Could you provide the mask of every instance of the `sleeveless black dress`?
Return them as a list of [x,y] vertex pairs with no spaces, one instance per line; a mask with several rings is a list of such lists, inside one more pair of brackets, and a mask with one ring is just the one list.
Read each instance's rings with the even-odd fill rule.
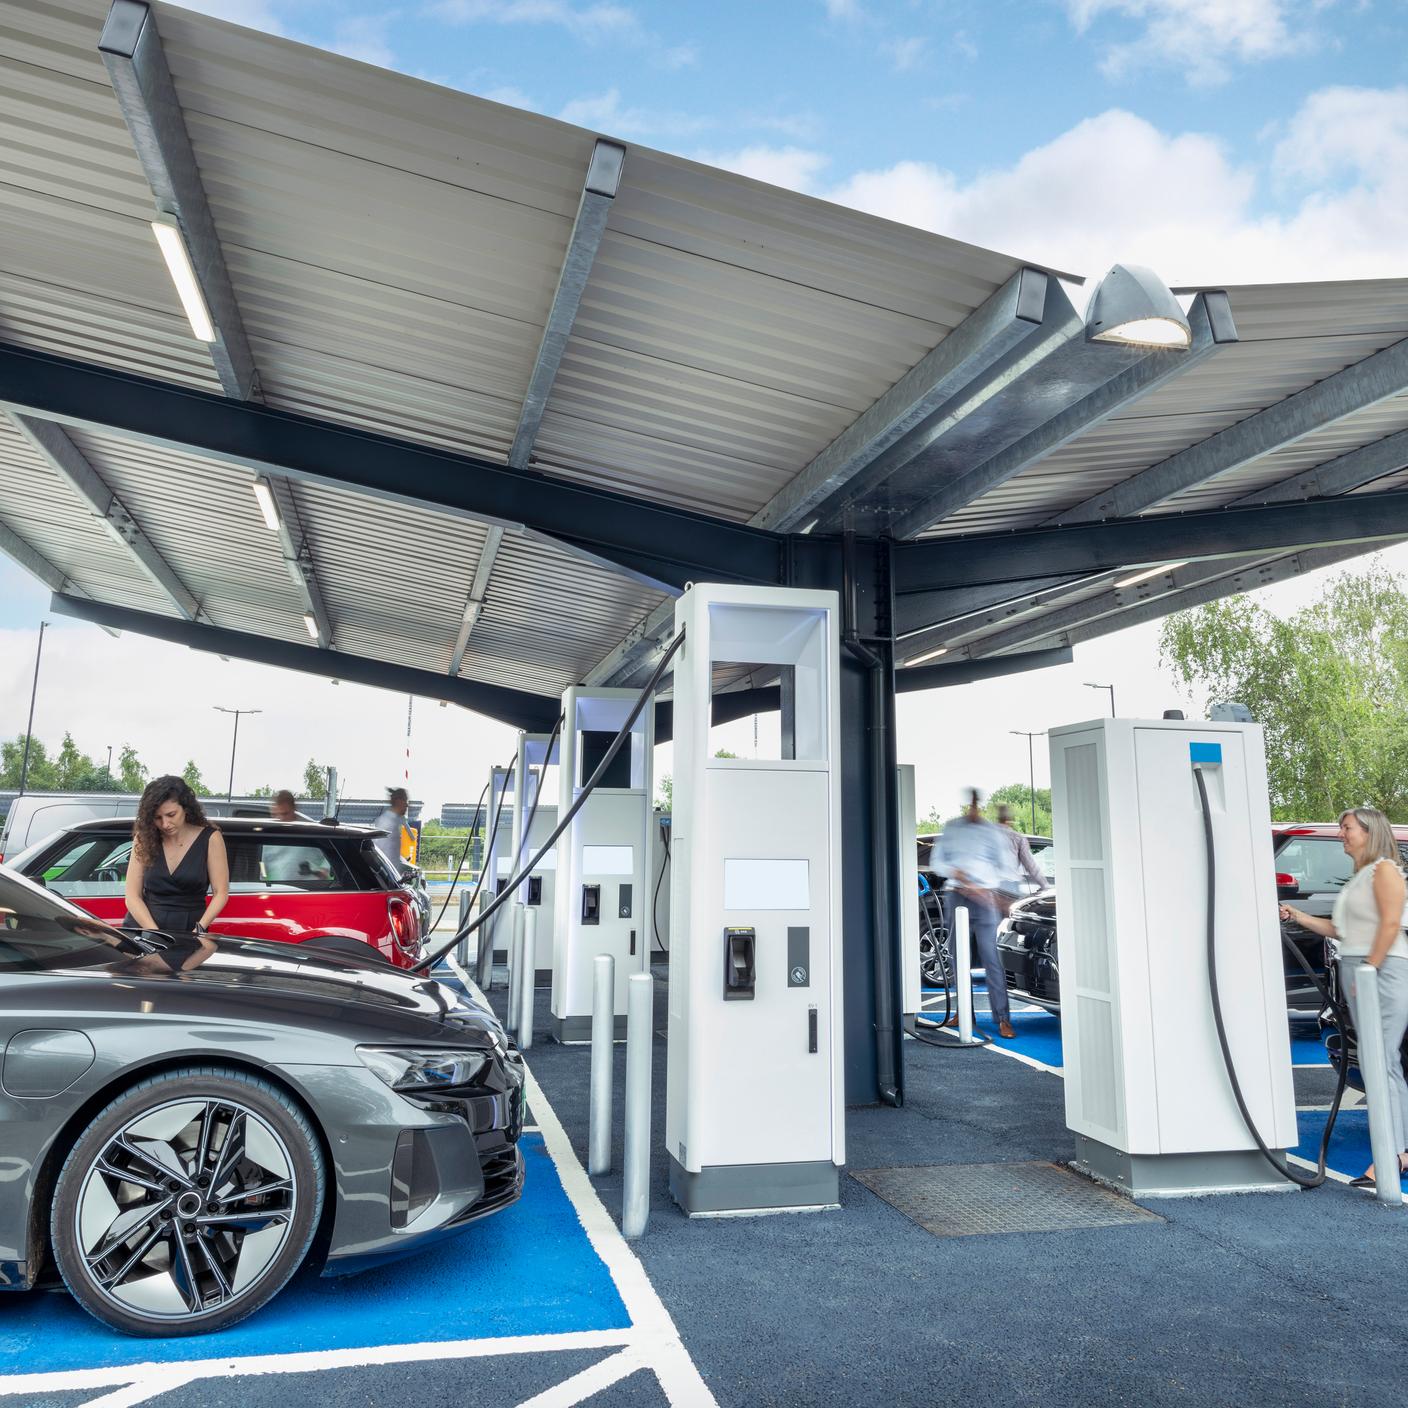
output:
[[[159,847],[155,859],[148,865],[143,881],[142,897],[158,929],[175,934],[190,934],[206,909],[210,885],[208,865],[208,849],[212,827],[207,826],[196,838],[178,863],[174,873],[169,869],[163,847]],[[124,927],[139,927],[130,912],[124,916]]]

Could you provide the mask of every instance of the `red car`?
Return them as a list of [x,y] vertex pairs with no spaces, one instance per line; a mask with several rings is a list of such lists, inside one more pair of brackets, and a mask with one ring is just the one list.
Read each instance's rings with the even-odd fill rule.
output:
[[[213,933],[293,943],[316,941],[323,947],[347,949],[351,943],[370,945],[394,965],[408,969],[422,957],[420,912],[416,899],[372,842],[383,833],[366,827],[223,817],[216,823],[226,843],[230,868],[230,901],[211,927]],[[111,924],[120,924],[125,914],[124,883],[133,844],[131,818],[93,820],[59,831],[15,858],[12,868]]]

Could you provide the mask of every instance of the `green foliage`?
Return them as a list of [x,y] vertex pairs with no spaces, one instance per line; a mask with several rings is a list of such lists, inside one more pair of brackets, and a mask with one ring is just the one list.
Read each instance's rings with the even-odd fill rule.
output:
[[314,800],[325,800],[327,795],[326,780],[327,765],[319,763],[311,757],[305,765],[303,784],[303,794]]
[[1035,794],[1035,827],[1032,821],[1032,793],[1028,783],[1009,783],[993,791],[984,810],[987,817],[995,822],[999,804],[1007,804],[1012,811],[1015,829],[1026,833],[1050,837],[1052,833],[1051,793],[1049,788],[1037,788]]
[[[119,791],[121,784],[109,774],[104,766],[79,750],[70,734],[65,734],[59,753],[51,758],[41,739],[33,739],[25,788],[32,791]],[[17,739],[0,744],[0,787],[11,789],[18,787],[23,765],[25,740],[22,734]]]
[[121,790],[130,793],[140,793],[145,787],[149,777],[148,770],[140,761],[134,748],[128,744],[124,744],[119,755],[118,765],[119,769],[118,778]]
[[208,789],[196,765],[193,760],[188,760],[180,775],[198,796],[210,795]]
[[1383,810],[1394,822],[1408,821],[1408,598],[1400,578],[1375,565],[1363,572],[1335,577],[1316,601],[1285,621],[1246,598],[1233,598],[1168,617],[1161,635],[1161,655],[1183,685],[1204,690],[1206,700],[1243,702],[1265,729],[1269,788],[1274,816],[1281,820],[1330,820],[1347,807],[1367,804]]
[[249,791],[248,796],[255,798],[269,798],[273,796],[275,790],[270,784],[266,784]]
[[[654,808],[673,814],[673,780],[671,774],[665,774],[656,779],[656,794],[654,800]],[[737,758],[741,756],[724,748],[715,751],[714,757],[729,759]]]
[[[57,773],[54,761],[50,759],[42,740],[34,738],[31,742],[26,785],[28,790],[54,790],[57,786]],[[18,789],[23,763],[26,740],[25,734],[11,741],[7,741],[0,745],[0,785],[7,789]]]

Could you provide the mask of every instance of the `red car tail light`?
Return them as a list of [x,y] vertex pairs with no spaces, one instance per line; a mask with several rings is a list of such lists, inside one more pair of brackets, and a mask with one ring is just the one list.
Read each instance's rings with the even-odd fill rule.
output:
[[414,953],[419,949],[419,919],[414,903],[398,893],[388,896],[388,914],[393,936],[398,946],[405,952]]

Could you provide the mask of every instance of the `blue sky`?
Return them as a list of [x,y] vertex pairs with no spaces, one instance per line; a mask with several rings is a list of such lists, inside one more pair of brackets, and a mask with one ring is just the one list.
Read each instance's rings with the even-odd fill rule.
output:
[[[1408,273],[1408,8],[1403,0],[794,0],[668,4],[647,0],[417,0],[388,6],[353,0],[200,0],[189,7],[795,188],[1093,277],[1117,260],[1153,265],[1172,285],[1397,276]],[[222,776],[226,725],[202,700],[267,708],[248,738],[252,782],[289,779],[311,753],[353,769],[358,791],[400,777],[405,701],[127,637],[120,641],[60,618],[46,660],[36,731],[52,740],[71,727],[88,751],[131,739],[158,765],[179,768],[188,756]],[[1024,774],[1026,744],[1005,734],[1091,713],[1084,679],[1115,680],[1123,709],[1157,712],[1172,701],[1150,626],[1080,648],[1075,664],[1037,680],[1041,715],[1007,684],[902,699],[901,738],[921,760],[920,810],[968,780],[998,782]],[[418,788],[433,799],[476,794],[489,759],[505,753],[508,730],[427,705],[417,711],[417,755],[441,760]],[[23,728],[36,627],[49,593],[3,557],[0,561],[0,737]],[[1271,594],[1273,605],[1298,606],[1319,584],[1313,577]],[[1395,549],[1386,565],[1408,566],[1408,549]]]

